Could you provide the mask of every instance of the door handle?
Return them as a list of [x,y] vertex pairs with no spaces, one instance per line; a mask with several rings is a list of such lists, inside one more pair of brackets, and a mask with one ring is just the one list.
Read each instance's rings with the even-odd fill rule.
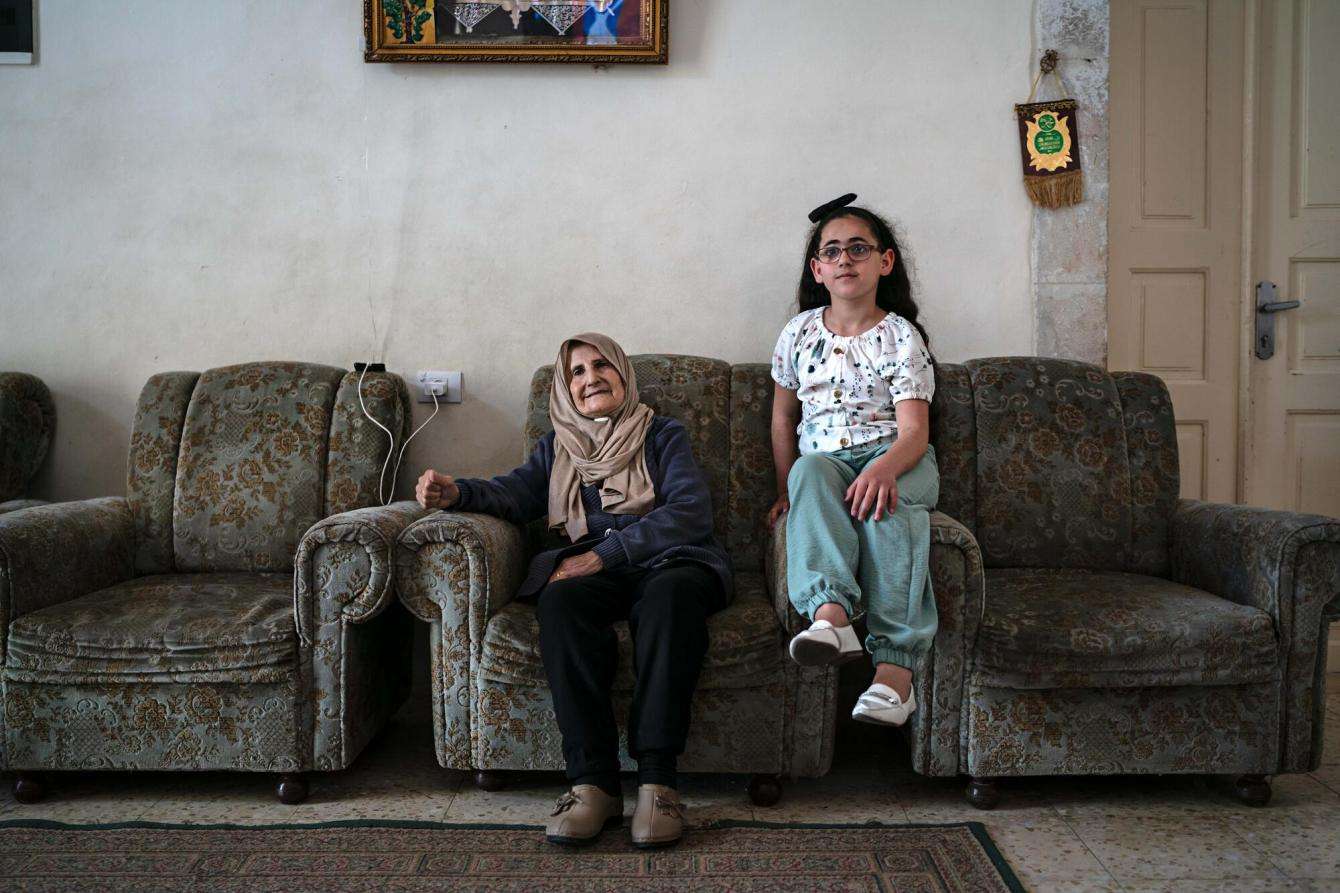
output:
[[1275,337],[1274,314],[1299,307],[1301,302],[1294,300],[1278,300],[1278,291],[1275,283],[1263,280],[1256,285],[1256,307],[1254,341],[1255,345],[1255,355],[1258,359],[1267,360],[1273,357],[1275,349]]

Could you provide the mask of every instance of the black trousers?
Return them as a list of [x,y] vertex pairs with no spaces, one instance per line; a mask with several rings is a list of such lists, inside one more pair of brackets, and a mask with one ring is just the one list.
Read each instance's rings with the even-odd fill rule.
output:
[[636,680],[628,726],[630,755],[639,761],[639,782],[675,786],[675,760],[684,750],[689,726],[691,702],[708,644],[707,617],[724,606],[725,598],[720,579],[708,567],[685,561],[650,570],[625,568],[603,571],[590,576],[548,583],[539,594],[538,609],[541,651],[562,736],[568,778],[575,784],[596,784],[615,794],[619,789],[618,730],[610,693],[617,666],[617,639],[612,625],[621,619],[630,622]]

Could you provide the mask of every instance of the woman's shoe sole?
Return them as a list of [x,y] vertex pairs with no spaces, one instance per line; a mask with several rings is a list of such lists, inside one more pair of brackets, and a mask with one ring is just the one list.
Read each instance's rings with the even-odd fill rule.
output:
[[634,847],[643,850],[651,850],[668,848],[681,842],[683,836],[672,839],[663,841],[633,841]]
[[596,842],[606,830],[622,827],[623,821],[623,815],[616,815],[608,818],[597,833],[587,838],[577,838],[552,835],[546,835],[547,842],[561,846],[576,847],[582,847],[589,846]]

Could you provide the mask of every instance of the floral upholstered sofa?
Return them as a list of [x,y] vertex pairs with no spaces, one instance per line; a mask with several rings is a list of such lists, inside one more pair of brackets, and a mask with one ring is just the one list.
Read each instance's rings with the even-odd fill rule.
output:
[[[3,732],[0,765],[16,772],[15,793],[24,802],[42,796],[39,770],[92,769],[238,770],[282,773],[278,793],[285,802],[297,802],[307,794],[303,771],[346,768],[408,694],[411,621],[394,599],[390,583],[393,544],[405,524],[420,513],[413,502],[378,508],[378,484],[388,441],[359,409],[359,375],[324,365],[274,362],[153,375],[140,395],[130,446],[127,496],[46,505],[0,516],[0,653],[3,657]],[[371,372],[361,388],[370,413],[403,439],[410,413],[406,388],[398,377]]]
[[998,777],[1059,774],[1211,773],[1237,776],[1236,794],[1247,803],[1265,804],[1270,792],[1266,775],[1314,770],[1321,758],[1327,626],[1340,604],[1340,521],[1330,518],[1179,499],[1178,457],[1172,405],[1165,385],[1155,376],[1042,358],[998,358],[938,367],[931,430],[942,476],[940,507],[974,534],[985,567],[984,592],[971,594],[960,629],[942,627],[921,678],[933,673],[938,700],[947,650],[961,655],[962,700],[914,714],[917,740],[926,734],[940,749],[915,764],[928,775],[970,774],[969,799],[986,808],[996,803]]
[[[779,776],[820,776],[831,766],[836,712],[836,670],[798,667],[787,656],[787,642],[801,624],[786,598],[784,565],[764,574],[769,540],[763,518],[776,493],[769,430],[773,386],[766,364],[738,365],[692,356],[644,355],[632,357],[643,402],[685,424],[712,494],[717,539],[727,546],[735,568],[736,593],[732,604],[709,620],[710,644],[695,701],[689,741],[679,766],[686,772],[753,773],[749,792],[756,803],[769,804],[780,796]],[[534,604],[513,600],[535,542],[528,532],[499,519],[472,513],[440,511],[411,524],[402,535],[397,553],[397,589],[407,608],[431,625],[432,709],[438,760],[444,767],[475,771],[478,784],[489,789],[502,782],[498,770],[553,770],[563,768],[560,738],[540,658]],[[964,611],[980,611],[981,569],[975,543],[962,525],[937,513],[933,553],[936,593],[941,601],[946,638],[965,627]],[[951,709],[957,734],[964,648],[936,655],[936,693],[924,709],[928,715]],[[552,369],[544,366],[533,376],[525,432],[527,452],[549,428],[548,405]],[[928,724],[914,746],[923,765],[957,770],[958,742],[936,742]],[[622,725],[633,682],[627,627],[619,624],[621,668],[615,682],[616,711]]]
[[55,425],[55,407],[49,390],[42,380],[26,373],[0,372],[0,514],[44,503],[26,498],[32,478],[39,469],[50,447]]

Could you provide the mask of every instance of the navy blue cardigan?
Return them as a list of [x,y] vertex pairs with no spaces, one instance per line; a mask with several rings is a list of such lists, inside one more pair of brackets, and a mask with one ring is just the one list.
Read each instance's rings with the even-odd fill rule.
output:
[[[706,482],[693,456],[686,428],[676,420],[658,415],[652,419],[645,441],[645,459],[655,492],[655,507],[644,516],[600,512],[596,485],[582,487],[583,504],[587,509],[588,534],[577,543],[543,551],[534,557],[517,597],[527,597],[540,591],[559,562],[565,557],[594,550],[608,570],[630,565],[648,569],[672,560],[688,560],[708,566],[720,579],[728,599],[733,591],[730,559],[714,538],[711,500]],[[476,479],[457,480],[461,498],[454,509],[485,513],[522,525],[547,517],[549,482],[554,456],[554,433],[543,436],[525,463],[511,472],[488,480]]]

